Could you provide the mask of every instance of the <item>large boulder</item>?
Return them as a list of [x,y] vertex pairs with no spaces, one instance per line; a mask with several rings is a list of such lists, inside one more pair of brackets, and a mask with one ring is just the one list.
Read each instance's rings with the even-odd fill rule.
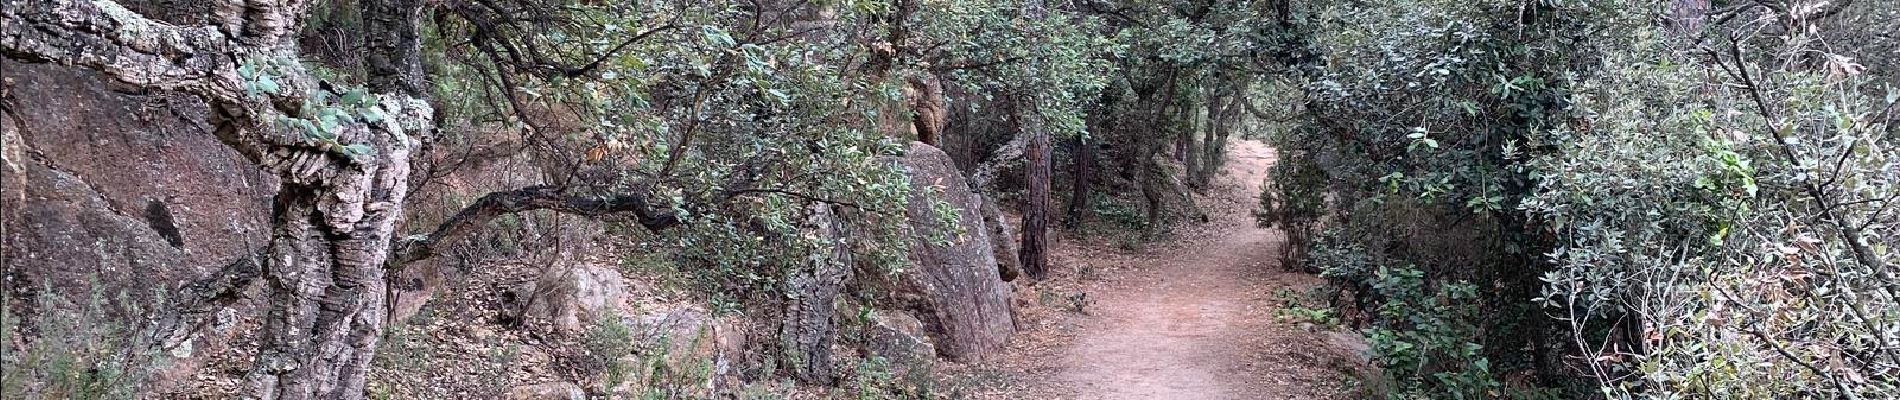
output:
[[[918,240],[908,255],[914,266],[892,278],[900,306],[918,318],[934,341],[939,355],[954,360],[980,359],[998,349],[1015,331],[1009,299],[1010,291],[1000,276],[999,265],[982,211],[984,199],[972,190],[949,156],[937,148],[914,141],[900,163],[908,172],[912,188],[907,213]],[[954,211],[953,215],[939,215],[940,208]]]
[[625,296],[626,289],[623,277],[613,268],[594,265],[574,265],[548,269],[539,279],[522,287],[518,292],[525,302],[522,306],[522,316],[524,321],[549,324],[558,332],[573,334],[582,332],[601,318],[611,316]]
[[1002,280],[1012,282],[1024,274],[1019,256],[1020,244],[1009,221],[992,200],[984,198],[982,209],[985,224],[988,230],[999,271]]

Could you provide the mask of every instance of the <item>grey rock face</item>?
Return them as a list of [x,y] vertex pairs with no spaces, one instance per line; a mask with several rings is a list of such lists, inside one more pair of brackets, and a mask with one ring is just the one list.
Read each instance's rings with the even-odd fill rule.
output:
[[991,199],[983,198],[982,210],[984,223],[988,229],[994,254],[997,261],[1001,279],[1005,281],[1014,281],[1023,274],[1021,260],[1017,257],[1020,247],[1010,223]]
[[[228,287],[226,294],[194,291],[238,280],[219,279],[224,268],[239,260],[253,259],[270,240],[271,198],[279,182],[219,139],[206,122],[209,108],[196,97],[165,92],[129,90],[85,69],[0,59],[13,99],[10,112],[0,115],[0,223],[6,235],[0,238],[0,265],[5,265],[4,289],[12,299],[32,299],[43,293],[82,304],[95,293],[116,300],[122,294],[149,315],[110,315],[112,320],[91,323],[157,329],[170,361],[152,390],[161,391],[175,379],[191,375],[203,356],[225,349],[234,325],[257,313],[249,303],[180,311],[174,305],[200,295],[241,296],[246,287]],[[207,326],[170,326],[181,311],[198,314]],[[4,305],[31,314],[71,310],[33,310],[31,301]],[[150,315],[168,326],[141,326]]]
[[276,191],[277,181],[222,143],[204,122],[208,108],[194,97],[161,93],[120,93],[93,73],[68,67],[7,61],[5,78],[12,80],[17,112],[0,117],[5,143],[4,191],[5,261],[13,275],[10,290],[33,290],[48,282],[58,291],[78,290],[94,277],[111,295],[122,289],[137,297],[206,277],[237,258],[255,254],[268,240],[269,197]]
[[611,315],[618,307],[625,295],[626,289],[623,277],[613,268],[594,265],[575,265],[549,269],[536,281],[527,285],[520,291],[527,300],[522,311],[525,320],[548,322],[560,333],[581,333],[594,322]]
[[925,333],[922,322],[911,316],[900,312],[877,311],[871,314],[867,326],[865,352],[867,356],[875,356],[888,362],[894,375],[904,376],[913,368],[925,365],[935,360],[936,348]]
[[[998,349],[1015,331],[1008,287],[1001,278],[992,240],[982,214],[983,199],[972,190],[949,156],[935,147],[913,141],[902,163],[908,172],[913,186],[907,213],[920,240],[909,253],[915,267],[894,278],[904,308],[918,318],[935,342],[938,354],[955,361],[979,359]],[[954,225],[945,224],[938,214],[940,201],[954,212]]]

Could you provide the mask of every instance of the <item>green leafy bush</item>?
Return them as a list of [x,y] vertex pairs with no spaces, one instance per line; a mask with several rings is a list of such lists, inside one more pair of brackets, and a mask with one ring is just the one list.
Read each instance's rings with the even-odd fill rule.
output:
[[[1895,255],[1883,249],[1895,240],[1887,233],[1893,217],[1873,204],[1895,199],[1896,131],[1891,124],[1895,99],[1883,78],[1847,72],[1852,46],[1816,48],[1808,40],[1754,37],[1731,26],[1711,26],[1712,41],[1699,51],[1681,51],[1681,43],[1640,24],[1618,47],[1626,50],[1605,62],[1612,67],[1580,88],[1574,100],[1588,118],[1538,136],[1530,144],[1558,148],[1557,153],[1532,158],[1526,167],[1540,172],[1539,187],[1522,208],[1541,217],[1559,240],[1550,253],[1544,302],[1578,339],[1574,347],[1590,360],[1577,366],[1603,382],[1608,397],[1773,399],[1788,398],[1889,398],[1900,395],[1900,355],[1889,344],[1900,338],[1900,305],[1891,289],[1900,283],[1890,271]],[[1827,63],[1808,67],[1778,63],[1776,53],[1820,51]]]
[[1274,141],[1294,164],[1282,166],[1263,196],[1262,222],[1317,227],[1304,258],[1334,281],[1357,290],[1375,352],[1406,395],[1488,397],[1530,394],[1619,398],[1890,398],[1900,395],[1899,312],[1891,202],[1900,199],[1896,75],[1887,53],[1896,45],[1869,32],[1894,31],[1897,9],[1859,4],[1758,2],[1711,9],[1694,2],[1410,2],[1370,6],[1316,3],[1317,23],[1341,29],[1314,36],[1327,61],[1306,78],[1304,116]]
[[13,307],[0,306],[0,373],[0,397],[12,399],[134,399],[143,396],[141,390],[164,363],[165,357],[155,345],[140,319],[128,319],[123,316],[143,316],[146,310],[163,309],[164,299],[155,292],[151,306],[122,293],[111,297],[95,288],[82,304],[63,299],[48,285],[34,300],[31,314],[23,319]]
[[1454,282],[1428,288],[1422,272],[1416,269],[1380,267],[1368,284],[1372,287],[1371,295],[1381,298],[1382,302],[1375,316],[1380,322],[1366,331],[1373,358],[1398,386],[1395,396],[1403,398],[1438,398],[1475,399],[1500,397],[1500,383],[1482,352],[1483,346],[1470,340],[1481,333],[1476,317],[1477,287],[1467,282]]

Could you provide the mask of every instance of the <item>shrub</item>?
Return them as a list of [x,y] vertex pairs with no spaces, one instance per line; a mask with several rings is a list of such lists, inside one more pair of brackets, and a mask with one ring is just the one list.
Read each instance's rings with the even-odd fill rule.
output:
[[[1577,123],[1543,133],[1530,143],[1560,149],[1526,164],[1540,176],[1538,190],[1523,203],[1559,240],[1548,256],[1544,302],[1577,338],[1572,347],[1587,360],[1575,364],[1603,383],[1603,395],[1619,398],[1891,398],[1900,395],[1900,347],[1900,305],[1892,289],[1899,283],[1889,271],[1896,255],[1881,249],[1891,244],[1891,215],[1873,204],[1896,198],[1896,132],[1890,124],[1896,96],[1872,77],[1836,73],[1852,47],[1810,48],[1802,41],[1753,37],[1718,25],[1712,51],[1687,52],[1652,28],[1639,27],[1619,46],[1627,50],[1605,61],[1613,67],[1581,87],[1574,100],[1585,116]],[[1759,54],[1786,54],[1819,50],[1829,62],[1819,68],[1792,66]]]
[[1384,299],[1375,316],[1379,322],[1366,331],[1372,356],[1390,380],[1397,384],[1393,397],[1474,399],[1499,397],[1500,384],[1490,366],[1490,361],[1482,353],[1483,345],[1469,341],[1480,334],[1479,326],[1475,323],[1477,288],[1468,282],[1455,282],[1428,288],[1422,272],[1416,269],[1380,267],[1369,284],[1374,289],[1370,294]]
[[139,321],[149,309],[163,309],[162,292],[155,292],[152,305],[140,304],[122,292],[110,300],[94,280],[90,294],[82,305],[60,297],[48,285],[34,300],[31,314],[23,316],[11,307],[0,306],[0,346],[6,346],[0,354],[0,398],[19,399],[131,399],[140,397],[142,389],[162,363],[163,357]]
[[1283,153],[1319,168],[1317,173],[1294,173],[1305,166],[1286,165],[1263,196],[1263,222],[1319,227],[1304,258],[1329,278],[1359,291],[1373,346],[1404,396],[1487,397],[1519,395],[1491,376],[1531,372],[1530,384],[1562,390],[1565,397],[1652,398],[1892,398],[1900,395],[1900,288],[1892,230],[1900,169],[1898,72],[1887,56],[1897,44],[1870,33],[1900,30],[1900,9],[1832,1],[1788,9],[1755,2],[1713,12],[1700,2],[1450,2],[1423,0],[1384,5],[1318,7],[1319,20],[1341,28],[1314,38],[1329,60],[1307,77],[1302,124],[1275,139]]

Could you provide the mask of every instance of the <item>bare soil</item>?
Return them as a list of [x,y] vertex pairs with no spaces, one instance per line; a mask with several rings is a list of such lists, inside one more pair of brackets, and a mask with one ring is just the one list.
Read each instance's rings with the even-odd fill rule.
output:
[[1288,298],[1299,299],[1323,281],[1313,275],[1287,272],[1279,264],[1284,235],[1277,230],[1258,227],[1251,213],[1257,206],[1259,187],[1276,156],[1272,149],[1252,140],[1231,143],[1226,166],[1206,195],[1197,199],[1209,222],[1179,229],[1169,239],[1133,249],[1071,239],[1055,245],[1051,278],[1030,287],[1019,287],[1019,324],[1026,329],[999,358],[983,363],[953,367],[952,397],[1115,399],[1341,399],[1364,396],[1357,388],[1366,368],[1358,335],[1336,328],[1278,317]]

